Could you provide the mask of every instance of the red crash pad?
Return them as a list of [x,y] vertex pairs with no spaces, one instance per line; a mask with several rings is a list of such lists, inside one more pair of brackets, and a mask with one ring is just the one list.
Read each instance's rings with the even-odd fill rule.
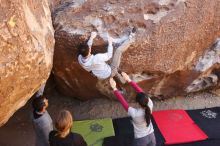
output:
[[176,144],[192,142],[203,140],[207,139],[208,138],[206,134],[200,129],[188,115],[186,111],[182,110],[166,110],[162,111],[159,111],[153,112],[153,116],[157,124],[157,125],[165,139],[165,144]]

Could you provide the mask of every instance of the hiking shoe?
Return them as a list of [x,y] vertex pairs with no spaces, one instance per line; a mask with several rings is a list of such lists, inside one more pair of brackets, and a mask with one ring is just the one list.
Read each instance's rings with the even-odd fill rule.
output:
[[129,37],[130,41],[133,37],[134,39],[135,34],[136,36],[137,28],[135,27],[133,27],[129,35]]
[[132,33],[136,33],[137,32],[137,28],[135,27],[132,28]]

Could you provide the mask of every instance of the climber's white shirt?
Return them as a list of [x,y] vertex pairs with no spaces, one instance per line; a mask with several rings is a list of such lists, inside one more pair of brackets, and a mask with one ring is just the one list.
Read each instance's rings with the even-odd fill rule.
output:
[[[109,44],[108,47],[108,51],[105,53],[100,53],[95,55],[91,55],[87,58],[82,57],[82,55],[79,55],[78,58],[79,63],[85,70],[89,72],[92,71],[92,72],[97,78],[101,79],[105,79],[109,77],[110,77],[111,73],[111,67],[105,62],[112,58],[113,51],[113,47],[112,44]],[[90,46],[88,41],[89,48],[91,45]]]
[[[138,108],[136,109],[132,107],[129,107],[128,110],[128,116],[129,114],[132,118],[132,122],[134,129],[134,134],[135,138],[141,138],[150,134],[154,132],[154,129],[153,126],[151,121],[148,127],[147,126],[147,125],[145,117],[145,110],[142,108]],[[149,106],[152,113],[153,106],[153,103],[149,97],[148,107]]]

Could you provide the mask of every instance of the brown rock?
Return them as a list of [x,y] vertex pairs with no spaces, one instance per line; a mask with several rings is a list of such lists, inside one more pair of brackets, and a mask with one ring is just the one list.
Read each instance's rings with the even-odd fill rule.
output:
[[[111,97],[112,95],[108,85],[108,81],[105,81],[100,87],[97,83],[97,80],[79,66],[77,59],[77,45],[87,40],[91,31],[99,31],[99,37],[95,39],[93,53],[101,52],[105,52],[106,39],[105,32],[109,32],[111,36],[120,40],[123,36],[127,36],[132,27],[137,27],[138,31],[136,37],[136,41],[123,55],[120,68],[132,76],[134,80],[138,81],[145,91],[158,95],[162,95],[168,97],[186,94],[187,88],[196,78],[201,76],[205,71],[194,68],[199,62],[199,58],[203,56],[215,40],[220,34],[220,9],[219,11],[220,1],[198,0],[162,0],[157,3],[152,1],[120,0],[86,1],[80,0],[73,3],[68,3],[60,5],[53,12],[53,24],[56,30],[55,37],[56,41],[53,72],[60,91],[66,95],[76,97],[80,99],[90,99],[95,97],[106,96]],[[130,93],[130,90],[126,92]]]
[[45,83],[50,73],[52,66],[53,53],[54,41],[54,31],[52,25],[50,12],[47,0],[37,1],[31,0],[27,1],[11,0],[1,0],[0,11],[1,11],[0,18],[0,125],[4,124],[12,115],[15,111],[25,104],[28,99],[38,90],[41,84]]

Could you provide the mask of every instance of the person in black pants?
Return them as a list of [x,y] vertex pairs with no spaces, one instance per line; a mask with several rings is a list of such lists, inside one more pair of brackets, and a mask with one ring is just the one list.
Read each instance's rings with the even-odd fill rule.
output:
[[76,133],[72,133],[71,130],[71,129],[73,122],[72,116],[70,112],[66,110],[61,110],[63,111],[60,111],[57,117],[55,122],[55,126],[56,130],[50,132],[49,136],[49,140],[50,146],[87,146],[87,144],[81,135]]

